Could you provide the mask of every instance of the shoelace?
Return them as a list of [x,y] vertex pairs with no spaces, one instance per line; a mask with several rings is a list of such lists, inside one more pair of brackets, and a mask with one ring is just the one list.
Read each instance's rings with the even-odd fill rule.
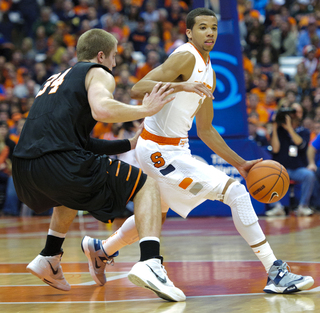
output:
[[108,265],[114,266],[114,258],[113,257],[111,258],[109,257],[104,260],[102,260],[102,262]]
[[297,279],[297,278],[302,276],[291,273],[291,270],[289,265],[285,262],[280,266],[279,270],[280,272],[280,270],[284,272],[284,275],[289,275],[287,276],[291,278],[289,279]]
[[161,267],[165,274],[167,275],[167,272],[164,266],[161,264]]
[[289,266],[286,262],[282,262],[284,263],[281,265],[279,270],[283,271],[285,274],[289,272],[291,272],[291,270]]

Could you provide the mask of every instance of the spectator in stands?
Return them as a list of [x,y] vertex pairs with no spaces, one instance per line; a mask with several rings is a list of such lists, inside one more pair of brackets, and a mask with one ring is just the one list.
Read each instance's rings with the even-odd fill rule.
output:
[[[270,144],[265,134],[266,134],[266,129],[259,126],[259,122],[257,120],[254,116],[255,115],[249,115],[248,122],[248,131],[249,135],[248,139],[250,140],[254,140],[259,147],[262,147],[265,152],[267,151],[268,147]],[[270,159],[270,155],[269,152],[262,157]]]
[[313,4],[312,6],[311,0],[296,0],[296,1],[292,7],[291,10],[291,14],[299,23],[304,17],[309,16],[314,12]]
[[8,125],[4,122],[0,122],[0,138],[4,137],[6,146],[9,147],[9,153],[7,161],[8,171],[8,177],[5,189],[5,195],[3,203],[3,208],[2,213],[7,216],[20,216],[20,202],[17,196],[14,185],[12,177],[10,168],[11,168],[12,155],[14,147],[15,147],[16,143],[9,138]]
[[145,29],[147,32],[151,32],[151,31],[154,27],[153,25],[158,22],[159,18],[159,13],[156,7],[156,4],[154,0],[147,0],[145,6],[145,10],[139,15],[144,19],[145,23]]
[[5,196],[7,184],[8,179],[11,174],[11,160],[9,159],[10,149],[6,142],[8,134],[8,127],[6,123],[7,122],[0,122],[0,209],[3,209],[3,207]]
[[270,5],[266,7],[266,11],[264,23],[265,28],[266,32],[269,32],[274,21],[275,14],[276,15],[280,15],[281,13],[281,9],[286,3],[286,1],[284,0],[270,0]]
[[280,57],[291,56],[295,56],[296,54],[296,42],[298,34],[298,33],[294,24],[293,26],[288,20],[282,20],[280,23],[280,28],[276,28],[271,31],[270,33],[272,46],[276,49],[277,49]]
[[75,6],[74,9],[75,12],[78,17],[85,17],[83,16],[87,15],[89,7],[89,0],[78,0],[78,5]]
[[32,27],[33,29],[33,33],[36,34],[39,27],[44,27],[46,37],[48,37],[52,35],[55,31],[56,27],[55,23],[51,21],[52,10],[50,7],[46,6],[45,6],[41,8],[40,15],[39,19],[38,19],[34,22]]
[[311,94],[306,94],[302,97],[301,101],[301,105],[303,109],[304,113],[304,115],[309,117],[313,119],[314,115],[315,115],[314,110],[313,102],[313,98]]
[[250,92],[255,86],[253,83],[253,76],[248,70],[244,70],[244,77],[246,93]]
[[[313,214],[313,210],[310,209],[310,199],[314,188],[315,178],[314,172],[307,168],[308,164],[307,155],[307,150],[310,137],[310,131],[301,126],[301,124],[303,117],[303,110],[301,104],[295,103],[290,107],[296,110],[296,113],[286,114],[280,121],[275,118],[273,124],[271,139],[272,152],[274,160],[282,164],[287,170],[290,178],[301,184],[301,196],[299,200],[299,206],[295,212],[297,216],[308,216]],[[273,209],[266,212],[266,215],[270,216],[275,215],[283,215],[283,208],[280,203],[276,203]]]
[[247,26],[247,33],[246,42],[247,44],[246,49],[250,58],[256,58],[258,53],[259,47],[261,46],[264,33],[264,28],[263,24],[261,24],[259,20],[259,16],[251,12],[249,13],[250,17],[250,21]]
[[318,134],[312,143],[308,146],[307,155],[309,164],[308,165],[308,169],[314,172],[316,177],[316,179],[314,187],[312,199],[312,203],[318,211],[320,208],[320,196],[319,198],[320,190],[320,134]]
[[34,80],[33,81],[29,72],[26,72],[24,75],[24,81],[22,84],[18,84],[14,87],[13,91],[14,95],[20,99],[37,96],[36,95],[40,89],[40,85],[36,84]]
[[274,90],[276,99],[279,100],[284,97],[286,96],[288,81],[286,77],[287,76],[282,75],[278,75],[278,77],[275,81],[275,84],[270,87]]
[[304,62],[302,62],[298,64],[296,68],[296,74],[294,75],[294,79],[297,84],[299,85],[301,81],[308,77],[307,71],[305,66]]
[[46,53],[48,46],[47,47],[48,38],[46,35],[44,26],[38,26],[35,32],[35,50],[38,55]]
[[138,18],[140,15],[140,9],[138,6],[134,5],[130,4],[132,5],[129,5],[128,10],[127,19],[126,23],[129,27],[131,31],[131,32],[135,31],[138,25]]
[[49,76],[45,65],[43,62],[39,62],[35,64],[33,70],[33,76],[32,78],[36,83],[37,84],[41,86],[47,79],[50,75]]
[[304,52],[303,50],[305,46],[310,45],[311,45],[311,39],[315,37],[320,38],[320,29],[317,28],[317,24],[315,19],[314,17],[310,17],[308,21],[308,26],[306,30],[302,29],[299,33],[297,41],[297,55],[298,55],[302,56]]
[[266,93],[266,92],[269,87],[268,82],[268,78],[265,74],[261,74],[259,78],[257,87],[253,88],[251,91],[251,93],[253,93],[257,94],[259,98],[259,102],[265,103]]
[[247,106],[247,112],[249,116],[252,113],[256,113],[258,117],[257,123],[261,126],[264,126],[269,120],[269,116],[268,112],[265,108],[263,104],[260,101],[259,103],[259,98],[257,94],[253,93],[251,93],[248,95]]
[[167,55],[165,51],[160,45],[160,38],[157,36],[150,36],[148,40],[148,43],[145,50],[147,55],[149,51],[157,51],[159,55],[160,59],[160,63],[162,63],[166,60],[167,56]]
[[117,88],[132,88],[134,84],[138,81],[138,79],[132,75],[131,76],[130,72],[126,69],[125,68],[120,71],[119,76],[116,76],[115,79],[117,86]]
[[28,69],[30,69],[34,66],[35,62],[36,53],[33,47],[33,39],[29,37],[27,37],[22,39],[21,47],[21,51],[22,55],[23,63]]
[[138,80],[142,79],[145,75],[160,64],[160,57],[158,52],[151,50],[153,51],[149,51],[146,58],[146,62],[140,67],[137,68],[136,76]]
[[188,10],[188,8],[185,4],[184,6],[182,1],[175,0],[172,0],[170,5],[168,8],[167,6],[168,16],[167,20],[174,26],[178,26],[179,24],[183,19],[183,13]]
[[271,35],[267,33],[268,34],[264,34],[263,37],[262,44],[259,46],[257,56],[257,63],[265,63],[263,60],[263,56],[266,50],[267,51],[269,52],[269,61],[266,63],[275,64],[273,63],[278,63],[278,51],[273,45],[272,39]]
[[102,28],[102,24],[98,18],[98,16],[96,8],[94,6],[90,6],[87,11],[86,18],[87,19],[88,19],[90,27],[93,28]]
[[139,17],[137,20],[138,24],[137,23],[137,28],[130,34],[129,39],[133,44],[134,50],[137,51],[144,53],[146,45],[147,45],[148,39],[150,35],[150,33],[145,30],[145,23],[143,19],[144,18]]
[[269,116],[269,121],[271,116],[277,109],[277,103],[275,97],[275,93],[273,89],[269,88],[266,92],[265,102],[263,103],[262,104],[267,111]]
[[314,73],[317,69],[319,61],[318,60],[316,57],[315,52],[316,54],[316,47],[312,45],[308,45],[303,48],[303,56],[304,54],[303,62],[305,66],[309,79],[311,78]]
[[277,53],[274,58],[272,55],[273,55],[271,50],[267,48],[266,48],[262,51],[261,52],[261,56],[258,57],[262,58],[258,61],[258,59],[257,58],[257,63],[260,65],[262,73],[266,75],[268,77],[268,81],[270,81],[272,77],[273,73],[273,64],[275,64],[273,60],[273,59],[277,58]]

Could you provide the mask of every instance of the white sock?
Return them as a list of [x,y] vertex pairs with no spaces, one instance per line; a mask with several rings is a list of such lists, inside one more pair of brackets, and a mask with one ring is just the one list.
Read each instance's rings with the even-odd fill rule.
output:
[[262,245],[257,247],[252,248],[252,249],[256,256],[257,256],[264,266],[267,273],[269,272],[269,270],[275,261],[277,260],[268,242],[267,242]]
[[154,237],[150,236],[151,237],[144,237],[138,242],[140,243],[146,241],[155,241],[160,242],[160,239],[158,237]]
[[136,230],[134,215],[133,215],[126,219],[125,221],[119,229],[107,239],[102,242],[103,246],[105,252],[110,256],[112,255],[123,247],[131,244],[137,241],[138,241],[139,237],[137,229]]
[[57,232],[51,229],[49,229],[48,234],[49,235],[50,235],[60,238],[64,238],[66,237],[66,233],[63,233]]

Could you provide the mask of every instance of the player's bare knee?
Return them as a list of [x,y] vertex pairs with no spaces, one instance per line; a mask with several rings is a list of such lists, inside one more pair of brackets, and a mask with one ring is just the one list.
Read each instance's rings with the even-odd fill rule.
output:
[[253,224],[259,220],[253,208],[251,201],[250,196],[244,185],[239,183],[237,180],[229,186],[224,196],[224,203],[230,206],[232,210],[233,214],[237,214],[244,225],[248,226]]

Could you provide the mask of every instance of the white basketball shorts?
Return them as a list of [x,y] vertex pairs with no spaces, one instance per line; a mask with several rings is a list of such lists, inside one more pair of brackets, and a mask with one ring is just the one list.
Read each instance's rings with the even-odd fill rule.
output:
[[189,149],[188,141],[184,139],[180,145],[163,145],[150,140],[146,140],[140,137],[136,147],[136,157],[142,170],[157,181],[161,192],[161,197],[171,209],[181,216],[185,218],[191,210],[206,200],[217,200],[229,178],[225,173],[193,157]]

